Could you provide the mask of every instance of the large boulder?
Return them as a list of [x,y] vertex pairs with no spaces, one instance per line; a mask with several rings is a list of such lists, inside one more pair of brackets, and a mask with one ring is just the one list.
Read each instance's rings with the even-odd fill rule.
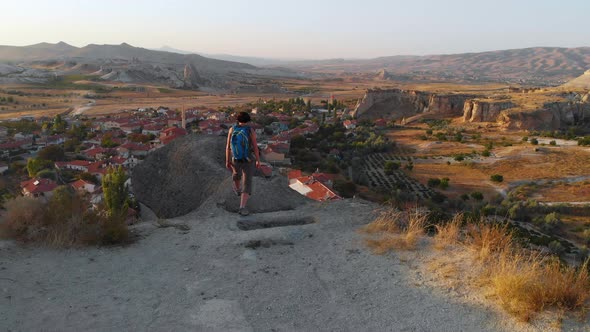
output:
[[[151,153],[144,161],[132,170],[132,180],[133,190],[139,202],[150,208],[160,218],[171,218],[186,214],[199,208],[205,201],[210,200],[218,206],[232,212],[238,212],[240,198],[232,191],[231,181],[231,172],[224,167],[225,138],[206,135],[189,135],[173,141],[168,145]],[[253,192],[248,204],[249,210],[254,213],[270,212],[293,209],[310,201],[288,187],[288,180],[282,176],[275,176],[269,179],[256,176],[253,179]]]
[[133,190],[139,202],[152,209],[157,216],[165,218],[170,218],[186,214],[196,209],[216,191],[222,181],[230,176],[229,172],[224,166],[225,139],[219,136],[197,135],[187,135],[173,141],[168,145],[149,154],[144,161],[134,168],[131,175]]

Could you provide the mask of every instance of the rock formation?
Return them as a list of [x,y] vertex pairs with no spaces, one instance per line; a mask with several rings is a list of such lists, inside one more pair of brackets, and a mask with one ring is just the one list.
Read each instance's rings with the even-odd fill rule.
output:
[[587,70],[584,74],[574,79],[569,81],[563,85],[563,87],[570,88],[575,88],[590,89],[590,70]]
[[465,101],[463,111],[463,122],[495,122],[501,111],[512,107],[515,105],[511,102],[507,101],[486,101],[474,99],[470,99]]
[[382,117],[395,119],[415,115],[421,113],[429,112],[435,114],[446,114],[450,116],[457,116],[462,115],[465,100],[475,97],[471,95],[459,94],[439,94],[414,90],[388,89],[390,90],[370,89],[365,94],[363,98],[357,105],[353,112],[353,116],[359,118],[377,118]]
[[[187,135],[149,154],[144,161],[133,169],[131,176],[133,191],[139,202],[147,206],[160,217],[169,218],[184,215],[196,209],[206,201],[210,200],[229,211],[237,211],[239,198],[231,190],[231,173],[224,166],[225,138],[217,136],[197,135]],[[253,194],[248,205],[251,212],[267,212],[289,210],[306,203],[307,199],[289,188],[287,179],[280,177],[276,177],[269,180],[255,177],[253,183]]]
[[541,109],[526,111],[514,111],[506,110],[501,112],[497,119],[498,123],[508,129],[549,130],[562,129],[568,126],[582,123],[590,117],[590,104],[584,103],[560,102],[545,103]]
[[388,80],[392,79],[392,75],[385,69],[381,69],[377,74],[376,79],[381,80]]

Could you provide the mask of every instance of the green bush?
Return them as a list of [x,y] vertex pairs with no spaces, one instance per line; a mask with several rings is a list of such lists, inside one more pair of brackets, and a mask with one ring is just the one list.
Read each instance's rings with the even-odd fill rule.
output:
[[533,145],[538,145],[539,142],[538,141],[536,138],[532,138],[531,140],[530,138],[530,143]]
[[491,154],[489,150],[485,149],[487,150],[485,150],[480,154],[484,157],[490,157]]
[[490,180],[494,182],[503,182],[503,176],[499,174],[494,174],[490,176]]
[[555,146],[557,145],[555,140],[551,140],[549,143],[550,145]]
[[472,192],[470,196],[474,199],[479,201],[483,200],[484,197],[482,193],[480,192]]
[[335,180],[334,183],[334,188],[341,196],[346,198],[350,198],[354,196],[356,192],[356,185],[354,182],[346,180]]
[[440,185],[441,181],[440,179],[436,178],[431,178],[427,181],[427,185],[430,187],[438,187]]
[[522,139],[523,142],[527,142],[529,138],[527,137],[529,136],[524,136]]

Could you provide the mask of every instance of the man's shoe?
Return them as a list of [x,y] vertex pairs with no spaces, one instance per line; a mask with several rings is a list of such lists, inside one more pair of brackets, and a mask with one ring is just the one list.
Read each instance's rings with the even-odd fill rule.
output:
[[239,214],[242,216],[248,216],[249,214],[249,212],[247,208],[244,207],[239,209]]

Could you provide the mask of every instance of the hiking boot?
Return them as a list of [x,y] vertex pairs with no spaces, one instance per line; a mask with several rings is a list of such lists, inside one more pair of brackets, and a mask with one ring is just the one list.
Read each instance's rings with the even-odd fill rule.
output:
[[239,209],[239,214],[242,216],[248,216],[249,214],[249,212],[247,208],[244,207]]

